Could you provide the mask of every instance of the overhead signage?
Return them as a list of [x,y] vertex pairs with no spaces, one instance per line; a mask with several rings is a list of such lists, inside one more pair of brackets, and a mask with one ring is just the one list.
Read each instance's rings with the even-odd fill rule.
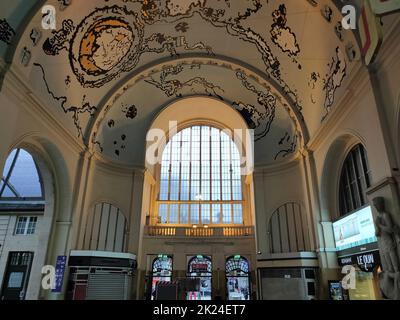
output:
[[371,252],[344,257],[339,258],[339,265],[343,266],[346,265],[357,265],[362,271],[369,272],[373,272],[375,268],[376,267],[380,264],[380,260],[379,251],[375,251]]
[[208,271],[208,264],[204,263],[195,263],[197,264],[192,264],[192,272],[201,273],[209,272]]
[[374,62],[375,59],[381,45],[383,37],[382,30],[379,19],[374,13],[371,8],[369,1],[363,1],[364,4],[361,9],[361,12],[358,23],[358,29],[360,34],[361,44],[361,53],[364,58],[364,61],[367,66]]

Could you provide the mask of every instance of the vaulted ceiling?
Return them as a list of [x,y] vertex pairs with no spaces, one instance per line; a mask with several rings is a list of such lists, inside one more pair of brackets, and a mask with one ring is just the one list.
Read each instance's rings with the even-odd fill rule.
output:
[[[146,132],[160,110],[175,100],[190,96],[210,96],[224,101],[242,115],[250,128],[255,129],[255,163],[272,163],[292,157],[301,145],[313,135],[344,92],[346,84],[359,59],[358,45],[352,32],[341,30],[341,15],[331,0],[102,0],[80,1],[54,0],[45,2],[57,8],[57,30],[42,30],[41,23],[43,17],[40,9],[44,2],[23,9],[31,14],[29,21],[9,21],[6,10],[0,14],[1,27],[0,56],[11,45],[17,28],[23,28],[16,47],[13,63],[31,86],[34,92],[53,115],[72,133],[106,159],[127,164],[143,165]],[[25,1],[15,1],[14,5],[20,8]]]

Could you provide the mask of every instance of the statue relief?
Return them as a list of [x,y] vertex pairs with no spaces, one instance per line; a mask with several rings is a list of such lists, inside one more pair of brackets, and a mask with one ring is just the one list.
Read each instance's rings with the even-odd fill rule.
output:
[[376,235],[379,239],[380,253],[382,260],[383,271],[380,275],[380,287],[383,294],[390,299],[400,300],[400,228],[393,220],[390,213],[385,210],[384,198],[378,197],[372,200],[373,205],[377,211],[377,215],[375,221]]

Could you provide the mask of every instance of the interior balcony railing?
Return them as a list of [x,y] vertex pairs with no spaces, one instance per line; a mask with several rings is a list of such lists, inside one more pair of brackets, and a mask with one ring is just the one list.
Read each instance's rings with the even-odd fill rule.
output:
[[166,226],[157,225],[153,226],[145,226],[145,236],[154,237],[201,237],[206,238],[231,237],[254,237],[255,233],[254,226],[187,226]]

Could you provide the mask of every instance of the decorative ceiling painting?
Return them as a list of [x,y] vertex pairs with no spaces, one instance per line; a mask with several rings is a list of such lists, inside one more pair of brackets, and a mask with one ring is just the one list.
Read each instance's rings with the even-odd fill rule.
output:
[[[34,90],[51,111],[72,133],[107,159],[137,165],[143,164],[146,132],[151,122],[161,109],[175,100],[190,96],[208,96],[225,101],[241,114],[250,128],[255,129],[256,149],[255,162],[269,163],[290,157],[319,127],[343,93],[343,85],[359,60],[359,50],[352,32],[342,30],[339,21],[343,18],[331,0],[139,0],[96,0],[90,1],[67,1],[62,11],[57,12],[57,30],[38,30],[42,16],[41,11],[33,18],[19,42],[15,62],[30,81]],[[2,41],[9,40],[13,33],[2,21]],[[47,1],[52,5],[58,5],[58,1]],[[137,153],[138,146],[142,146],[143,152]]]
[[[173,63],[168,63],[150,70],[146,73],[142,73],[121,89],[110,103],[103,111],[102,117],[96,121],[98,125],[94,130],[93,142],[96,146],[97,150],[107,157],[116,156],[129,163],[139,163],[145,153],[143,142],[146,138],[147,131],[155,117],[163,108],[177,99],[195,96],[206,96],[224,101],[242,115],[249,128],[254,129],[254,137],[256,142],[260,147],[255,149],[255,160],[272,162],[276,159],[283,158],[295,152],[297,148],[288,148],[295,136],[297,146],[297,120],[278,91],[259,79],[255,75],[232,64],[221,64],[212,59],[179,59]],[[124,135],[129,142],[119,141],[119,135]],[[283,136],[290,137],[290,143],[284,143]],[[148,110],[145,113],[139,110]],[[289,149],[291,152],[282,152]],[[143,146],[141,151],[138,146]]]

